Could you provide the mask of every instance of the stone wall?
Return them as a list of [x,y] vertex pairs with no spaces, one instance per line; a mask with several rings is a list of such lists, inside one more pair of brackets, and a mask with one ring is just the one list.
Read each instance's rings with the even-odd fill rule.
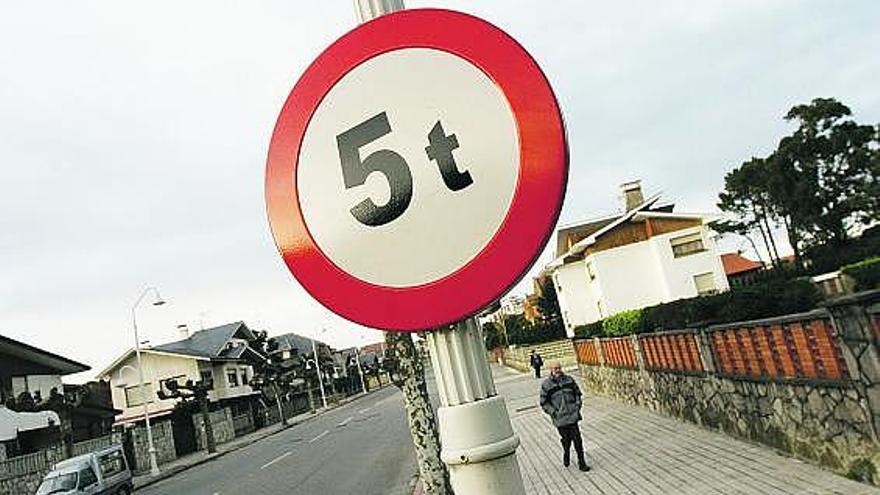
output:
[[830,302],[825,309],[806,314],[699,329],[628,337],[637,362],[630,366],[627,359],[608,359],[606,339],[575,340],[583,382],[590,391],[768,445],[862,481],[880,484],[880,445],[877,434],[880,400],[880,364],[877,353],[880,330],[879,291],[873,291]]
[[[577,365],[577,361],[571,341],[569,339],[546,343],[526,346],[517,346],[504,349],[501,350],[501,358],[503,363],[508,366],[521,371],[531,371],[529,360],[532,349],[543,357],[545,368],[553,361],[559,360],[564,367],[572,367]],[[493,360],[498,358],[497,352]]]
[[[232,413],[228,407],[225,407],[220,410],[209,412],[209,418],[212,426],[216,446],[227,442],[235,438],[235,431]],[[204,450],[206,447],[204,425],[201,414],[195,412],[192,417],[196,432],[196,442],[198,450]]]
[[[154,445],[156,449],[157,462],[159,465],[172,461],[176,459],[176,452],[174,444],[173,430],[171,420],[164,420],[151,421],[151,429]],[[128,432],[133,449],[134,459],[130,459],[136,472],[141,473],[150,471],[149,444],[145,426],[140,424],[128,430]]]

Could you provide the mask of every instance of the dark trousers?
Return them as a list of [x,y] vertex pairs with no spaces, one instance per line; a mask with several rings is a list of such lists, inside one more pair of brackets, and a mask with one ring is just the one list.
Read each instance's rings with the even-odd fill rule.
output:
[[574,424],[560,427],[557,428],[561,438],[561,442],[563,449],[564,459],[568,460],[570,455],[570,448],[573,442],[578,460],[582,464],[584,461],[584,454],[581,434],[577,423]]
[[535,378],[540,378],[541,376],[541,367],[539,366],[535,366],[534,369],[535,374]]

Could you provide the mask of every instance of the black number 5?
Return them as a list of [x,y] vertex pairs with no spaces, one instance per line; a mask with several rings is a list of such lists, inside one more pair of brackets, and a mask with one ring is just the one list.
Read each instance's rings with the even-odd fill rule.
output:
[[350,210],[354,217],[363,224],[370,226],[381,226],[394,220],[404,213],[411,201],[413,191],[411,170],[402,156],[390,150],[382,149],[374,152],[361,160],[359,148],[391,132],[387,113],[383,112],[338,135],[337,142],[344,182],[346,189],[363,185],[371,172],[380,172],[385,176],[390,188],[390,199],[385,205],[376,205],[372,198],[366,198]]

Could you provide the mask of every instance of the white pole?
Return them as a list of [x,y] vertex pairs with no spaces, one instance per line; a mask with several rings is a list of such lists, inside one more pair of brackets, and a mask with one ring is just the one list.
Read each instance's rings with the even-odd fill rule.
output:
[[448,466],[452,488],[457,495],[524,495],[525,491],[516,457],[519,438],[514,434],[504,400],[497,395],[484,347],[482,332],[476,319],[472,317],[449,327],[426,332],[434,372],[442,406],[438,410],[438,419],[442,449],[441,457]]
[[[442,448],[441,457],[448,466],[452,488],[457,495],[526,495],[515,453],[520,441],[513,431],[504,401],[497,396],[486,356],[481,329],[473,317],[448,328],[426,332],[433,366],[441,401],[438,418]],[[404,9],[403,0],[353,0],[359,22],[363,23],[385,14]]]
[[356,345],[355,347],[355,351],[357,363],[357,367],[359,375],[363,393],[366,394],[367,390],[365,383],[363,371],[360,358],[359,349]]
[[314,339],[310,339],[312,344],[314,361],[319,382],[319,385],[322,401],[323,406],[326,410],[327,406],[327,403],[324,389],[322,376],[323,372],[320,365],[320,360],[317,351],[315,341]]
[[139,337],[136,320],[136,309],[144,297],[152,288],[148,287],[142,293],[135,303],[132,308],[132,322],[134,331],[136,356],[140,383],[140,392],[142,403],[148,442],[148,449],[150,460],[150,471],[152,475],[159,475],[160,471],[158,465],[155,447],[152,434],[150,421],[148,404],[143,371]]
[[403,0],[354,0],[354,7],[359,23],[363,23],[389,13],[405,9]]

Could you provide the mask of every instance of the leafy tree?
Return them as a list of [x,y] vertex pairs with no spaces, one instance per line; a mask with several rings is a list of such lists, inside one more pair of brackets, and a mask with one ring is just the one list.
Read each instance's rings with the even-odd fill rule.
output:
[[779,257],[772,233],[772,229],[775,224],[776,215],[774,199],[768,186],[770,170],[767,159],[753,157],[750,161],[745,162],[725,176],[725,189],[719,195],[718,207],[735,218],[717,224],[715,228],[722,233],[735,233],[751,239],[750,235],[757,230],[773,263],[777,266]]
[[869,224],[878,220],[878,171],[880,167],[880,126],[858,124],[849,118],[852,112],[847,106],[832,98],[816,98],[811,103],[795,106],[786,115],[784,119],[798,123],[798,127],[792,134],[782,139],[773,157],[769,186],[778,208],[788,222],[794,245],[814,246],[823,244],[844,245],[856,226]]
[[539,295],[537,299],[537,308],[542,320],[546,322],[557,323],[561,324],[562,320],[561,312],[555,287],[552,281],[549,277],[545,277],[539,281]]
[[504,345],[504,337],[501,329],[499,325],[493,322],[485,322],[482,327],[486,350],[491,350],[500,347]]
[[795,131],[781,140],[776,150],[766,158],[751,158],[725,176],[725,189],[720,193],[718,207],[732,216],[729,220],[715,225],[721,233],[734,233],[748,237],[754,232],[760,235],[774,263],[778,266],[778,254],[772,232],[780,224],[785,226],[789,242],[799,260],[802,252],[829,246],[833,249],[846,245],[857,231],[880,220],[880,186],[877,179],[880,168],[880,126],[856,124],[851,118],[851,109],[832,98],[818,98],[807,104],[794,106],[784,118],[799,125]]

